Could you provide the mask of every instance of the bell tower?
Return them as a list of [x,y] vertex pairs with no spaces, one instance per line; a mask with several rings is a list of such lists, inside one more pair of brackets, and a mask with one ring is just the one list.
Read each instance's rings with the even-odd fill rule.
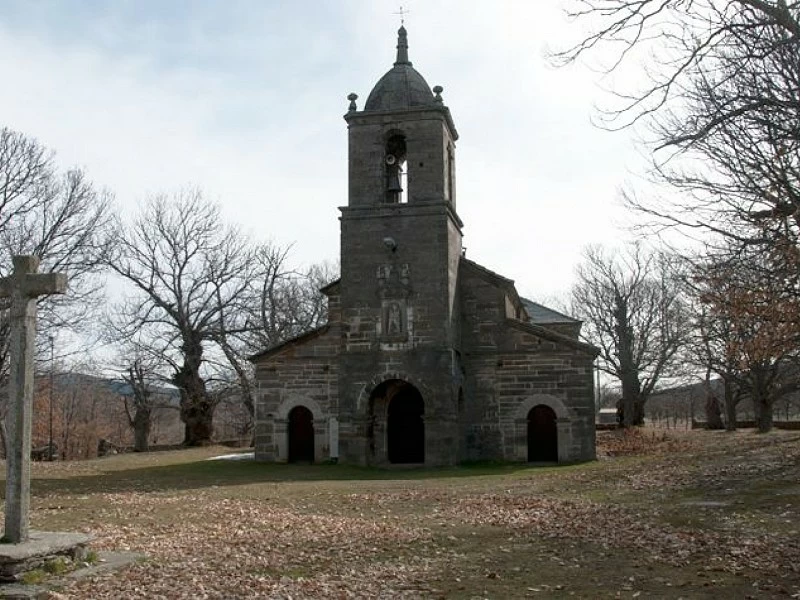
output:
[[389,378],[414,387],[423,398],[425,431],[424,464],[453,464],[456,457],[455,409],[461,377],[457,276],[462,247],[462,223],[456,211],[455,142],[458,137],[449,109],[444,105],[440,85],[431,89],[409,60],[407,31],[403,26],[398,30],[397,53],[393,67],[377,82],[359,111],[356,94],[350,94],[347,115],[349,154],[348,206],[341,207],[341,303],[342,335],[340,351],[339,392],[342,454],[349,460],[366,464],[386,462],[385,436],[370,396],[370,388]]
[[350,106],[345,118],[349,129],[349,207],[364,207],[376,204],[389,204],[436,201],[449,203],[455,217],[455,142],[458,137],[449,109],[443,104],[441,85],[431,88],[409,60],[406,28],[401,27],[398,33],[397,58],[392,69],[381,78],[369,94],[362,111],[357,111],[357,94],[349,94]]

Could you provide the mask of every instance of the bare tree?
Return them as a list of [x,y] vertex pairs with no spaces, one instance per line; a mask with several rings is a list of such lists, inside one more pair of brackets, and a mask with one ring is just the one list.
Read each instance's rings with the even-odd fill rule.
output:
[[[761,430],[770,428],[773,397],[786,387],[778,381],[790,357],[786,353],[800,334],[794,306],[798,295],[797,274],[800,263],[800,101],[800,2],[787,0],[572,0],[568,13],[591,27],[591,32],[559,57],[567,61],[595,53],[603,45],[618,51],[609,69],[633,58],[647,56],[646,83],[641,89],[617,89],[618,103],[603,114],[609,127],[624,127],[640,121],[649,125],[653,149],[653,179],[677,189],[678,193],[660,197],[649,194],[644,200],[631,191],[626,194],[628,205],[651,216],[656,227],[676,227],[691,236],[699,234],[715,254],[727,254],[707,274],[709,287],[700,337],[707,342],[708,366],[723,378],[729,426],[735,421],[736,399],[746,392],[753,397]],[[727,296],[717,294],[725,288]]]
[[247,359],[248,354],[253,353],[252,340],[258,331],[269,330],[272,339],[280,340],[284,322],[278,313],[278,297],[282,295],[285,283],[292,275],[286,264],[289,249],[262,243],[253,254],[252,275],[237,304],[226,303],[220,288],[215,293],[218,320],[215,339],[222,351],[241,395],[241,399],[252,419],[255,414],[254,383],[252,377],[252,366]]
[[129,388],[130,394],[123,395],[123,400],[128,423],[134,434],[134,452],[147,452],[149,448],[149,439],[155,410],[161,405],[154,385],[158,378],[152,365],[153,357],[136,357],[130,364],[122,376],[122,379]]
[[[612,71],[625,61],[640,58],[647,82],[641,88],[617,90],[618,105],[604,112],[611,125],[622,127],[665,110],[675,110],[685,99],[684,94],[698,74],[712,74],[721,57],[733,49],[744,50],[736,73],[756,71],[772,58],[771,54],[800,44],[800,2],[783,0],[570,0],[565,11],[569,17],[588,26],[588,33],[575,45],[555,55],[557,60],[569,62],[588,54],[611,56],[605,67]],[[708,112],[694,114],[680,135],[662,138],[661,145],[683,144],[702,137],[721,123],[739,118],[748,112],[771,104],[778,108],[786,106],[767,97],[755,97],[744,91],[738,101]],[[759,40],[771,40],[769,45],[755,47]]]
[[671,374],[678,351],[685,343],[688,333],[684,302],[681,297],[674,263],[665,255],[645,251],[638,245],[631,245],[623,254],[614,256],[598,247],[589,247],[585,252],[585,260],[576,273],[578,281],[572,289],[572,313],[585,322],[584,335],[588,341],[600,348],[599,368],[619,380],[622,392],[623,426],[643,424],[645,403],[662,378]]
[[118,252],[108,258],[108,266],[133,285],[134,293],[118,309],[118,314],[111,319],[118,339],[135,344],[142,352],[148,352],[169,364],[170,380],[180,390],[181,418],[185,425],[184,445],[197,445],[209,442],[213,433],[214,396],[206,388],[210,375],[207,350],[215,351],[221,327],[228,327],[225,320],[230,307],[239,307],[251,283],[253,268],[252,250],[246,239],[235,229],[223,225],[218,206],[203,199],[200,191],[186,191],[170,196],[158,196],[151,199],[131,225],[117,224]]
[[[710,317],[707,311],[701,308],[695,322],[695,332],[692,346],[698,363],[702,367],[704,375],[703,381],[706,393],[705,409],[707,426],[711,429],[726,429],[733,432],[737,426],[736,408],[741,398],[741,369],[734,357],[726,350],[730,345],[731,337],[734,331],[729,320],[721,316]],[[718,376],[722,383],[722,399],[713,386],[712,375]],[[726,418],[723,423],[722,416],[723,406]]]
[[774,261],[753,247],[748,247],[723,260],[709,261],[696,268],[693,278],[699,300],[707,309],[707,327],[701,331],[709,368],[719,373],[725,383],[726,402],[730,393],[729,418],[735,417],[735,406],[741,393],[747,393],[752,399],[758,427],[763,432],[772,428],[774,402],[798,388],[795,375],[799,356],[797,322],[800,317],[800,298],[797,293],[800,277],[796,272],[792,278],[774,278]]
[[[710,307],[708,268],[713,262],[707,257],[690,263],[687,269],[688,275],[685,280],[686,295],[689,299],[689,307],[692,330],[686,353],[687,361],[703,374],[703,382],[706,394],[706,420],[709,428],[718,429],[723,427],[721,413],[724,408],[724,428],[733,432],[737,427],[737,407],[741,400],[745,382],[744,368],[735,351],[737,330],[729,311],[724,312]],[[712,377],[717,377],[721,385],[715,386]]]
[[650,127],[654,149],[652,174],[655,181],[677,186],[681,193],[659,197],[651,193],[642,199],[630,190],[627,195],[629,205],[654,217],[656,226],[679,226],[684,233],[711,231],[741,242],[771,245],[782,240],[788,232],[792,240],[797,240],[798,177],[800,173],[800,99],[796,92],[800,83],[800,3],[781,0],[572,0],[568,13],[591,26],[591,34],[559,56],[568,61],[606,46],[617,53],[610,69],[635,56],[647,56],[646,83],[642,88],[617,90],[620,104],[603,114],[617,127],[643,120]]
[[[55,166],[54,155],[34,139],[4,127],[0,131],[0,268],[0,277],[8,275],[12,254],[35,254],[41,259],[42,270],[66,272],[69,278],[69,292],[62,296],[47,296],[39,299],[39,330],[43,339],[59,330],[79,331],[87,335],[96,319],[89,318],[101,304],[103,283],[100,275],[104,265],[101,259],[109,250],[113,239],[109,235],[111,194],[97,189],[80,169],[61,172]],[[7,305],[0,303],[0,382],[6,378],[8,365],[8,335]],[[5,418],[5,401],[0,406],[0,420]]]
[[41,191],[54,175],[52,153],[42,146],[37,141],[5,127],[0,130],[0,230],[6,230],[13,218],[27,214],[39,204]]
[[[679,144],[681,160],[657,164],[653,172],[657,179],[679,189],[679,193],[650,203],[629,195],[630,205],[654,217],[657,222],[676,225],[685,230],[715,232],[718,238],[769,248],[789,242],[796,245],[800,234],[800,130],[800,103],[796,91],[800,85],[800,45],[781,45],[779,39],[757,39],[744,50],[734,48],[719,57],[713,73],[697,73],[685,93],[681,112],[667,111],[658,120],[660,138],[687,139]],[[734,118],[725,118],[700,136],[687,133],[687,123],[692,123],[698,114],[726,112],[730,106],[740,104],[743,96],[748,96],[749,108]],[[768,57],[748,70],[741,70],[750,53],[765,53]]]
[[322,324],[327,316],[325,300],[319,289],[336,278],[336,269],[327,263],[315,265],[303,272],[295,271],[288,266],[288,249],[269,244],[263,244],[256,248],[249,288],[239,304],[224,306],[223,297],[217,294],[219,322],[215,339],[225,356],[228,365],[232,370],[242,400],[252,419],[255,415],[254,387],[252,366],[248,359],[250,355],[307,332]]

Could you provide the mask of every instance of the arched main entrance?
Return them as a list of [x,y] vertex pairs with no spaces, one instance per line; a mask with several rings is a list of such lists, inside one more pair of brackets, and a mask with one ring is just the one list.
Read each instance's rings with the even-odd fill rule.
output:
[[420,464],[425,462],[425,444],[424,401],[418,389],[408,382],[398,379],[392,379],[384,382],[375,388],[370,397],[371,426],[367,435],[371,437],[370,445],[376,459],[381,460],[384,447],[380,435],[384,430],[380,423],[385,423],[385,461],[396,464]]
[[529,412],[527,418],[527,429],[528,462],[558,462],[557,416],[553,409],[548,406],[540,404],[533,407]]
[[313,462],[314,458],[314,437],[313,416],[311,411],[304,406],[298,405],[293,408],[289,413],[288,418],[288,458],[289,462]]

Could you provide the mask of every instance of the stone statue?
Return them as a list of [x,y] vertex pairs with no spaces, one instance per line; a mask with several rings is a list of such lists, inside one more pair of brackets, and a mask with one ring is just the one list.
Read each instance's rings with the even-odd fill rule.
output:
[[402,321],[400,305],[396,302],[391,302],[388,307],[387,328],[387,333],[391,335],[402,333]]

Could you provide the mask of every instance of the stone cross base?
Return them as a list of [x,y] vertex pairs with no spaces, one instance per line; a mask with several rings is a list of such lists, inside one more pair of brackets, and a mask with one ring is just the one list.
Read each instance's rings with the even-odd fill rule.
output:
[[87,544],[92,540],[91,536],[85,534],[31,531],[27,541],[18,544],[0,543],[0,583],[18,582],[24,573],[39,568],[43,568],[48,561],[61,557],[69,558],[76,562],[85,558],[87,553]]

